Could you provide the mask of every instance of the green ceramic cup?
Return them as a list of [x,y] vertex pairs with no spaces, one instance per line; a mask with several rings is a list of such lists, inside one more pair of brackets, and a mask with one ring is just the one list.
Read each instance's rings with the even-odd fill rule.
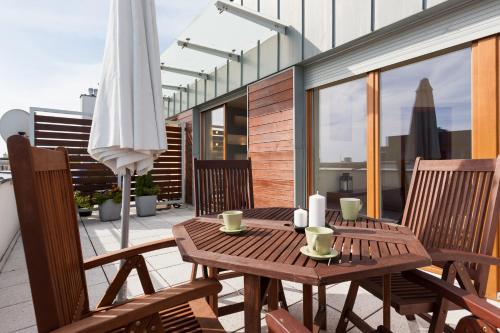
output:
[[242,211],[226,211],[218,215],[218,219],[222,218],[226,229],[229,230],[239,230],[241,227],[241,225],[243,213]]
[[343,220],[356,220],[362,207],[362,203],[360,199],[358,198],[340,198],[340,202]]
[[306,227],[305,230],[306,237],[308,249],[309,252],[316,255],[326,255],[331,253],[332,243],[333,230],[329,228],[323,227]]

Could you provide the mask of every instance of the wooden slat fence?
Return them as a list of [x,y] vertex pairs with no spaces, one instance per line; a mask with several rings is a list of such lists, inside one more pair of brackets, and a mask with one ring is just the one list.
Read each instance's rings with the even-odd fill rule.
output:
[[[39,147],[54,148],[61,146],[65,147],[68,151],[74,189],[86,194],[101,190],[108,189],[117,182],[117,178],[109,168],[90,157],[87,151],[89,137],[92,120],[86,119],[42,115],[36,114],[34,127],[35,131],[35,145]],[[181,149],[182,142],[181,137],[181,128],[170,124],[166,129],[169,150],[160,156],[155,162],[152,172],[155,182],[162,189],[158,199],[175,200],[181,199],[182,178],[181,169],[182,162]],[[132,200],[136,181],[132,177]]]

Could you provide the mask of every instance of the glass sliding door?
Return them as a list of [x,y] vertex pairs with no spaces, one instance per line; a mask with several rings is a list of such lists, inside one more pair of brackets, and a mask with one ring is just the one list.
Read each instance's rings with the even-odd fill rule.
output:
[[416,157],[435,160],[446,159],[471,158],[471,50],[467,48],[408,65],[380,72],[380,164],[382,217],[401,220],[413,168]]
[[202,127],[203,137],[202,145],[203,151],[203,158],[209,160],[224,160],[225,134],[225,110],[224,105],[220,107],[210,111],[203,112],[202,116],[203,128]]
[[367,145],[366,141],[367,125],[367,97],[366,78],[362,78],[328,87],[318,89],[315,96],[316,102],[315,117],[314,182],[314,192],[318,191],[327,198],[327,208],[339,208],[339,198],[344,197],[359,197],[366,204],[367,179],[366,172],[366,161]]

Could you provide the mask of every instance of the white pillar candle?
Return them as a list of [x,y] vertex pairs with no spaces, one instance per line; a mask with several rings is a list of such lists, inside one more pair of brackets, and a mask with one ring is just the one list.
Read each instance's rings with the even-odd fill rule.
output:
[[326,198],[317,192],[317,193],[309,197],[309,226],[325,227],[326,199]]
[[300,208],[300,205],[298,209],[294,211],[294,223],[295,227],[299,227],[302,228],[307,227],[307,218],[308,214],[306,210]]

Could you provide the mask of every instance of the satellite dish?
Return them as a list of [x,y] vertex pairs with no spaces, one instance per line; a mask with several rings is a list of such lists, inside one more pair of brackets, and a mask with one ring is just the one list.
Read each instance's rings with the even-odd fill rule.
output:
[[0,134],[2,138],[6,141],[10,136],[15,135],[28,135],[29,131],[29,113],[23,110],[19,109],[13,109],[6,112],[0,119]]

